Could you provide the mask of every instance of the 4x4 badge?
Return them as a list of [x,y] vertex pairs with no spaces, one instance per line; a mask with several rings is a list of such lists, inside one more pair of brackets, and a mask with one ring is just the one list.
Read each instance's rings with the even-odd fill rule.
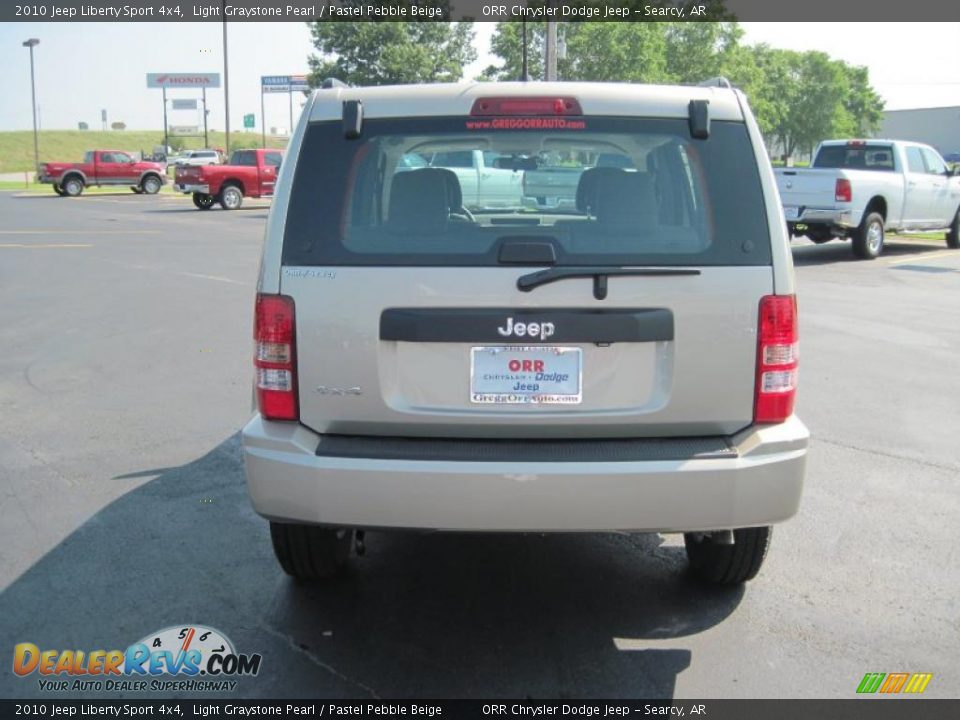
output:
[[322,395],[345,396],[351,395],[356,396],[362,395],[362,389],[358,386],[347,388],[330,387],[323,385],[319,385],[314,391]]

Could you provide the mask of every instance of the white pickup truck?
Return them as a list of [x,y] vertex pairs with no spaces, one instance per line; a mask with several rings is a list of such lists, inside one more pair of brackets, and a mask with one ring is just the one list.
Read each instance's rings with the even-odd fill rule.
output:
[[947,230],[947,245],[952,248],[960,247],[958,228],[960,221],[960,180],[932,147],[918,143],[890,140],[829,140],[818,145],[810,168],[777,168],[775,174],[788,228],[792,236],[805,236],[819,244],[836,237],[853,239],[853,251],[859,257],[871,259],[882,253],[885,231],[926,231]]
[[456,174],[459,181],[465,209],[473,211],[495,208],[518,208],[523,206],[523,183],[524,171],[496,167],[495,162],[502,155],[498,152],[475,150],[456,150],[434,153],[429,158],[430,166],[450,169]]

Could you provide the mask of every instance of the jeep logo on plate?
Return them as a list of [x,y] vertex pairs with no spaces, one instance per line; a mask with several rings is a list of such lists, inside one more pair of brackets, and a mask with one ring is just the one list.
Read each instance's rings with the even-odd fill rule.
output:
[[555,327],[553,323],[547,322],[531,322],[525,323],[519,322],[515,322],[512,317],[508,317],[506,321],[506,327],[497,327],[497,332],[502,336],[507,337],[512,335],[518,337],[531,337],[545,340],[553,335],[555,331]]

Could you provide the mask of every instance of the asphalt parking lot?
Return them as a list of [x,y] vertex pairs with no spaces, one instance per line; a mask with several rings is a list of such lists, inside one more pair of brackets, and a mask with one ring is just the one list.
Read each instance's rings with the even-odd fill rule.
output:
[[[796,244],[802,350],[799,412],[813,433],[804,501],[798,518],[777,528],[764,570],[745,591],[705,589],[687,576],[679,538],[651,536],[466,536],[370,533],[367,556],[355,560],[348,577],[327,590],[296,585],[282,574],[271,553],[267,525],[248,506],[236,434],[250,414],[252,304],[266,205],[254,203],[237,212],[198,212],[185,198],[95,194],[76,199],[0,196],[0,653],[23,641],[45,648],[121,648],[157,629],[188,622],[222,629],[242,652],[263,654],[260,676],[241,680],[235,695],[259,697],[492,697],[615,698],[851,697],[865,672],[932,672],[927,697],[960,695],[960,558],[956,528],[960,508],[960,251],[948,251],[943,241],[891,240],[881,260],[855,261],[845,243]],[[7,665],[0,678],[3,697],[42,697],[35,677],[16,678]]]

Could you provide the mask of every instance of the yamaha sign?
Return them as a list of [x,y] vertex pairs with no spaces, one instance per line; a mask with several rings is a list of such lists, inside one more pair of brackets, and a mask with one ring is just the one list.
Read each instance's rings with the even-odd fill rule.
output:
[[220,73],[147,73],[147,88],[220,88]]

